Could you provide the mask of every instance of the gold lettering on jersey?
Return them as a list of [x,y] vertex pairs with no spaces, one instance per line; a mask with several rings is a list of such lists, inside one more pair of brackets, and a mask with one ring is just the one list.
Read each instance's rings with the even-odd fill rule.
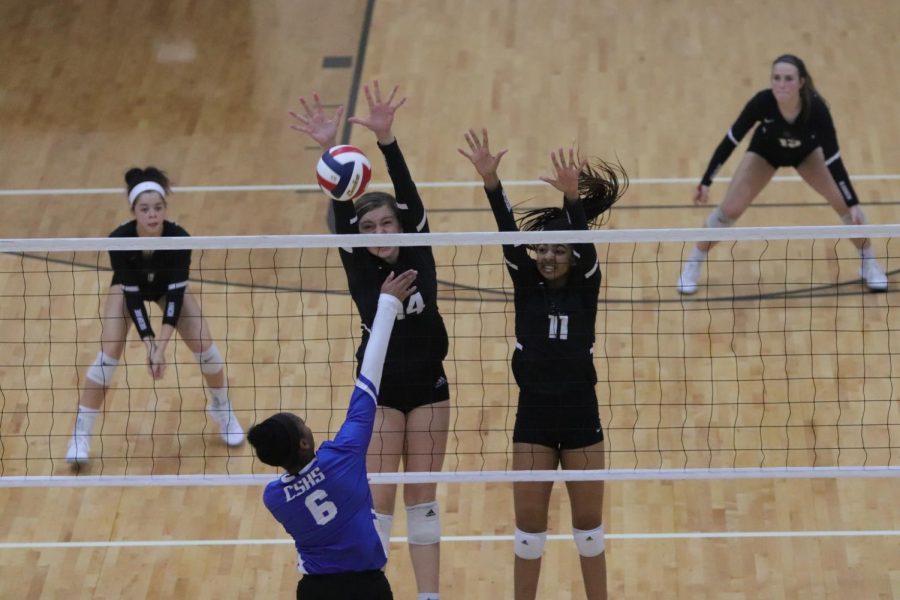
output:
[[325,477],[320,468],[316,467],[293,483],[284,487],[283,489],[288,502],[298,497],[306,492],[313,486],[323,481]]
[[800,147],[802,145],[802,141],[797,139],[789,138],[779,138],[779,142],[782,147],[787,148],[791,148],[791,149]]

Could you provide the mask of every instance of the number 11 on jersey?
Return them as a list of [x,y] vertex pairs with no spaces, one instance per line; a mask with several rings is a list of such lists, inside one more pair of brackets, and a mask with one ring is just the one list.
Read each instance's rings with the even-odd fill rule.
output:
[[549,338],[552,339],[567,340],[568,334],[568,315],[552,315],[548,315],[549,321]]

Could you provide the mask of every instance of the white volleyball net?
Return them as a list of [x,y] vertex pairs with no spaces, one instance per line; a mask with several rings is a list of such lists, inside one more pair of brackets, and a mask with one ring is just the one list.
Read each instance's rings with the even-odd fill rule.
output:
[[[437,259],[440,309],[451,338],[445,366],[451,389],[451,415],[444,472],[393,476],[384,480],[507,480],[530,476],[512,472],[512,435],[518,392],[508,364],[515,344],[512,286],[503,261],[500,243],[593,242],[603,270],[594,354],[599,381],[597,389],[608,467],[604,472],[531,474],[549,479],[738,476],[895,473],[900,465],[900,363],[892,358],[900,346],[900,312],[897,305],[900,226],[686,230],[421,234],[377,237],[378,245],[432,245]],[[176,338],[170,345],[166,377],[156,382],[147,373],[146,352],[133,330],[92,435],[90,463],[75,471],[64,460],[87,371],[100,347],[100,320],[111,277],[107,252],[112,249],[192,248],[191,289],[226,361],[231,401],[244,428],[280,410],[304,416],[320,441],[333,435],[342,423],[354,377],[360,325],[338,254],[338,246],[373,244],[374,235],[159,239],[3,240],[0,261],[0,484],[154,482],[264,481],[274,470],[256,461],[249,446],[226,447],[205,411],[208,393],[192,353]],[[710,254],[697,294],[682,297],[675,288],[682,261],[700,238],[722,240]],[[860,258],[848,237],[869,236],[877,259],[893,280],[885,293],[869,293],[859,275]],[[161,311],[150,305],[155,328]]]

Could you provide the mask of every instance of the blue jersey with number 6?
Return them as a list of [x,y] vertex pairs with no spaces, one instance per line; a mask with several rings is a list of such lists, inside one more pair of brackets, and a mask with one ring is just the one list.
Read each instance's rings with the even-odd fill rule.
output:
[[386,554],[375,528],[373,503],[367,479],[366,454],[373,430],[377,397],[377,387],[380,382],[385,352],[396,312],[403,307],[398,300],[383,294],[365,359],[348,407],[347,417],[334,440],[322,443],[314,459],[296,474],[286,473],[266,486],[263,498],[265,505],[293,538],[298,554],[298,569],[301,573],[314,575],[353,572],[381,569],[386,565]]

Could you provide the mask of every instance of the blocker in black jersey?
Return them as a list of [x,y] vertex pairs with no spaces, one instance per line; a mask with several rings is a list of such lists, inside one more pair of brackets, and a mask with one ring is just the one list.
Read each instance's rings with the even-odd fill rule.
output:
[[[176,327],[179,318],[188,281],[191,259],[191,250],[160,250],[149,252],[138,250],[109,251],[113,275],[111,285],[121,284],[129,314],[141,337],[155,337],[145,306],[145,301],[159,302],[164,299],[162,323]],[[110,238],[125,238],[138,237],[136,219],[121,225],[110,234]],[[163,221],[162,237],[189,237],[188,232],[174,222]]]
[[[449,388],[442,364],[448,349],[447,332],[437,306],[437,284],[435,262],[430,247],[373,246],[341,249],[340,254],[353,298],[362,319],[363,335],[358,360],[371,342],[372,321],[381,284],[390,272],[417,271],[416,290],[405,302],[398,316],[386,355],[374,434],[366,452],[370,472],[398,472],[402,463],[405,471],[441,471],[449,427]],[[381,192],[365,192],[356,202],[332,202],[333,229],[342,234],[429,232],[425,210],[392,130],[395,114],[407,99],[397,96],[398,86],[382,96],[378,80],[362,86],[369,114],[352,116],[347,121],[373,132],[386,162],[396,196]],[[438,597],[439,585],[440,512],[434,484],[405,484],[403,497],[406,507],[408,543],[419,597]],[[291,114],[299,124],[292,126],[315,140],[325,151],[335,145],[344,107],[337,107],[332,117],[325,114],[319,96],[314,93],[312,105],[300,97],[303,112]],[[389,549],[397,486],[376,484],[372,489],[376,529],[385,549]]]
[[[366,456],[369,472],[398,472],[402,463],[405,472],[442,470],[450,419],[449,388],[442,364],[448,348],[447,332],[437,306],[437,275],[431,247],[372,246],[365,248],[341,248],[340,253],[354,302],[362,319],[363,334],[357,358],[361,357],[371,343],[372,321],[381,284],[392,270],[397,274],[413,268],[416,272],[416,291],[405,301],[397,319],[386,355],[374,431]],[[401,153],[392,129],[396,111],[407,101],[405,97],[397,99],[397,85],[383,97],[378,81],[362,86],[369,114],[352,116],[347,120],[374,133],[394,186],[394,196],[383,192],[365,192],[355,203],[331,201],[332,228],[340,234],[425,232],[429,230],[424,206]],[[441,524],[435,484],[404,484],[403,501],[406,506],[407,538],[419,597],[437,597],[440,586],[440,554]],[[325,150],[335,145],[344,107],[336,108],[333,116],[325,115],[318,94],[313,94],[312,106],[300,97],[303,112],[290,114],[300,123],[292,127],[308,135]],[[372,485],[372,501],[375,511],[375,526],[386,552],[389,547],[397,492],[397,485]]]
[[[503,245],[503,254],[514,288],[516,346],[512,359],[512,371],[520,390],[519,402],[513,441],[562,448],[584,447],[603,440],[594,388],[597,378],[593,357],[593,350],[601,273],[594,244],[573,244],[571,248],[574,261],[565,284],[560,287],[551,287],[524,245]],[[500,231],[518,231],[511,208],[501,185],[485,190]],[[581,201],[564,201],[564,215],[571,229],[588,229]]]
[[[512,371],[520,390],[513,436],[513,470],[580,470],[605,468],[603,436],[594,388],[597,378],[592,357],[601,275],[594,244],[560,244],[538,243],[533,246],[533,259],[525,244],[503,245],[503,254],[514,288],[516,346],[512,360]],[[487,131],[483,129],[480,137],[471,128],[464,137],[470,152],[459,149],[483,179],[485,191],[500,231],[535,231],[587,229],[623,194],[628,178],[620,168],[598,159],[591,164],[577,156],[574,148],[550,153],[555,175],[540,178],[564,195],[564,206],[527,210],[517,224],[496,170],[506,150],[491,154]],[[516,531],[514,535],[514,585],[517,597],[535,597],[548,525],[549,503],[553,482],[525,481],[513,482]],[[604,487],[603,480],[567,481],[575,545],[579,553],[585,589],[605,593],[607,585],[602,514]]]
[[[437,305],[437,284],[436,267],[432,249],[426,247],[400,247],[396,262],[392,264],[364,248],[341,248],[340,255],[348,280],[349,289],[362,320],[362,340],[356,355],[359,362],[364,354],[377,306],[380,287],[390,272],[401,273],[411,268],[417,271],[416,292],[404,302],[404,309],[398,318],[388,349],[379,404],[409,413],[414,407],[449,399],[449,389],[442,363],[448,351],[448,335]],[[430,232],[425,209],[408,169],[398,143],[378,146],[383,154],[394,186],[399,218],[404,232]],[[336,232],[343,234],[360,233],[356,211],[351,201],[332,201]]]

